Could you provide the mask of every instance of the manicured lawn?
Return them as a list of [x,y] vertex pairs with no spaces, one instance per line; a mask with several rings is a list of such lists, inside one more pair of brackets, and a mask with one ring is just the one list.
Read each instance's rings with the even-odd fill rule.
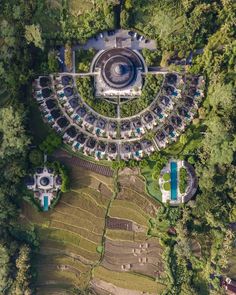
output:
[[157,200],[161,202],[162,200],[162,195],[159,186],[158,181],[156,178],[155,181],[152,177],[152,170],[155,164],[155,162],[153,162],[149,161],[149,166],[146,167],[141,169],[141,173],[144,178],[145,178],[146,184],[146,189],[149,194]]

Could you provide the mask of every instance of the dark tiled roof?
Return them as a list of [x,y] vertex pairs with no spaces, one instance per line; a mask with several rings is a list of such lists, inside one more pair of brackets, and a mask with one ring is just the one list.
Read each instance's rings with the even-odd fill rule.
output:
[[157,134],[156,137],[158,141],[163,141],[165,139],[165,135],[164,132],[161,132]]
[[166,77],[167,82],[170,84],[175,84],[177,81],[177,75],[170,73],[172,74],[167,74]]
[[148,123],[152,121],[153,119],[153,117],[151,113],[148,113],[144,115],[144,120]]
[[91,124],[93,124],[94,123],[96,118],[95,117],[93,114],[88,114],[85,119],[85,121]]
[[72,77],[68,76],[62,76],[62,79],[61,80],[63,85],[65,86],[69,85],[72,81]]
[[56,120],[57,119],[61,116],[61,113],[59,109],[55,109],[57,110],[52,110],[51,113],[52,117]]
[[122,131],[126,131],[131,129],[131,123],[128,121],[124,122],[121,124],[121,129]]
[[48,109],[53,109],[56,105],[55,101],[52,99],[48,99],[45,103]]
[[142,127],[142,124],[141,119],[136,119],[132,121],[133,124],[135,128]]
[[163,105],[168,106],[170,105],[170,98],[166,96],[161,96],[160,99],[160,101]]
[[171,123],[172,123],[176,126],[180,127],[182,124],[182,119],[178,116],[171,116]]
[[106,144],[103,142],[99,142],[97,145],[97,150],[103,152],[104,152],[106,148]]
[[96,140],[93,138],[89,138],[89,139],[86,144],[86,146],[92,149],[94,148],[96,144]]
[[72,87],[66,87],[65,89],[64,87],[64,92],[65,96],[69,97],[73,95],[74,92]]
[[57,122],[58,126],[61,128],[63,128],[69,125],[69,121],[64,117],[62,117],[58,119]]
[[76,134],[77,134],[77,130],[76,130],[75,126],[73,126],[69,127],[66,131],[67,135],[71,137],[71,138],[75,138]]
[[52,90],[49,88],[43,88],[42,90],[42,94],[43,98],[47,98],[52,94]]
[[77,137],[77,141],[82,144],[84,143],[87,137],[84,133],[79,133]]
[[108,152],[111,153],[116,153],[117,149],[117,148],[116,144],[112,143],[111,142],[108,146]]
[[98,119],[100,120],[97,120],[96,127],[103,129],[104,129],[106,125],[106,121],[102,119]]
[[162,113],[162,108],[161,107],[157,105],[153,110],[154,113],[158,115]]
[[76,111],[76,112],[80,117],[84,117],[85,116],[87,112],[85,108],[83,107],[79,107]]
[[76,109],[74,108],[78,107],[79,104],[77,99],[76,98],[72,98],[67,102],[70,104],[71,108]]
[[48,77],[41,77],[39,81],[41,87],[45,87],[49,85],[50,83],[50,78]]

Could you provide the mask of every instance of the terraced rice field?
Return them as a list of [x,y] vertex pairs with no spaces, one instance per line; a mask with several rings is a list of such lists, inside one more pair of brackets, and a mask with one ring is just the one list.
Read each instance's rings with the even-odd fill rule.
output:
[[90,284],[98,293],[101,288],[109,293],[113,295],[120,294],[132,294],[137,295],[146,292],[145,294],[160,294],[160,292],[165,286],[157,281],[164,278],[164,267],[162,261],[162,249],[157,238],[151,238],[147,236],[148,224],[149,219],[156,215],[158,204],[149,197],[145,192],[145,183],[134,170],[126,169],[118,175],[118,185],[119,191],[115,198],[112,202],[108,212],[109,220],[105,234],[105,249],[103,258],[99,267],[96,267],[93,272],[93,279]]
[[[66,165],[71,167],[71,191],[63,195],[56,207],[47,213],[37,212],[27,203],[23,203],[22,208],[21,222],[36,227],[40,241],[40,251],[36,256],[35,264],[38,272],[37,286],[39,294],[73,294],[73,288],[84,289],[88,286],[93,289],[100,295],[106,294],[117,295],[141,295],[144,290],[148,294],[159,294],[165,286],[157,281],[164,278],[164,273],[162,261],[162,249],[157,239],[148,237],[148,220],[156,215],[158,204],[145,193],[145,184],[136,171],[126,169],[118,175],[118,181],[114,184],[114,178],[106,176],[96,163],[96,172],[99,168],[102,174],[80,167],[77,162],[72,160],[70,156],[63,154],[63,161]],[[119,188],[115,195],[115,185]]]
[[[165,286],[161,284],[156,282],[152,279],[148,277],[136,275],[137,274],[125,273],[117,272],[113,271],[109,271],[105,268],[100,266],[94,269],[94,277],[103,281],[108,282],[118,287],[130,290],[132,293],[132,290],[136,290],[140,291],[139,295],[144,294],[158,294],[165,289]],[[123,294],[121,293],[109,293],[112,294]],[[122,293],[125,294],[133,294],[128,292],[129,293]],[[145,293],[140,293],[142,292],[147,292]],[[113,290],[116,291],[116,289]]]
[[37,285],[39,289],[39,294],[63,294],[68,291],[68,295],[73,287],[81,288],[85,288],[88,284],[91,278],[91,272],[93,267],[98,264],[101,258],[101,254],[97,252],[97,247],[102,245],[102,241],[105,227],[105,219],[109,203],[113,196],[113,179],[81,168],[76,165],[69,165],[72,169],[71,177],[72,179],[72,191],[63,195],[61,199],[55,208],[47,213],[36,212],[28,203],[24,203],[22,207],[22,222],[28,222],[35,225],[38,231],[40,242],[40,252],[37,256],[36,265],[38,272],[38,276]]

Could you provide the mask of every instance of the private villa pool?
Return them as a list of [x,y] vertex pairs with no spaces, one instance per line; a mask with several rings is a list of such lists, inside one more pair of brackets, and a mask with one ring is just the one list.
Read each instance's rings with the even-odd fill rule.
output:
[[177,191],[178,187],[178,183],[177,176],[178,178],[177,171],[177,162],[171,162],[170,165],[170,174],[171,182],[170,180],[171,190],[171,199],[172,201],[176,201],[177,199],[178,193]]
[[48,196],[44,196],[43,199],[43,211],[48,211]]

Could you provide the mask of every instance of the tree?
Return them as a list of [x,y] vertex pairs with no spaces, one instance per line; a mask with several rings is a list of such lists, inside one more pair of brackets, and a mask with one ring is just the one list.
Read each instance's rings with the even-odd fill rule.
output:
[[44,47],[42,38],[41,33],[41,29],[39,25],[35,25],[34,24],[30,25],[26,25],[25,28],[25,37],[27,41],[28,44],[33,43],[35,47],[37,47],[41,49]]
[[130,16],[128,11],[124,10],[122,10],[120,16],[120,22],[121,28],[129,28],[130,26]]
[[36,149],[35,149],[31,151],[30,151],[29,155],[29,159],[31,163],[35,166],[40,166],[43,162],[43,155],[41,151]]
[[28,295],[32,294],[29,286],[30,278],[30,271],[29,273],[30,265],[30,259],[29,254],[30,256],[30,250],[28,246],[24,245],[20,248],[18,259],[17,257],[16,264],[17,272],[14,284],[12,288],[12,294],[19,295]]
[[44,141],[39,145],[40,149],[45,153],[50,155],[51,154],[57,149],[61,146],[62,142],[62,140],[60,136],[58,135],[53,131],[51,131]]
[[0,158],[8,156],[12,156],[18,154],[23,154],[30,141],[28,137],[26,136],[23,124],[24,118],[24,114],[22,109],[20,108],[17,110],[11,106],[7,108],[0,109],[0,133],[1,137],[0,152]]
[[7,248],[2,244],[0,244],[0,292],[1,294],[5,294],[7,289],[9,289],[11,282],[12,282],[10,278],[10,259]]

